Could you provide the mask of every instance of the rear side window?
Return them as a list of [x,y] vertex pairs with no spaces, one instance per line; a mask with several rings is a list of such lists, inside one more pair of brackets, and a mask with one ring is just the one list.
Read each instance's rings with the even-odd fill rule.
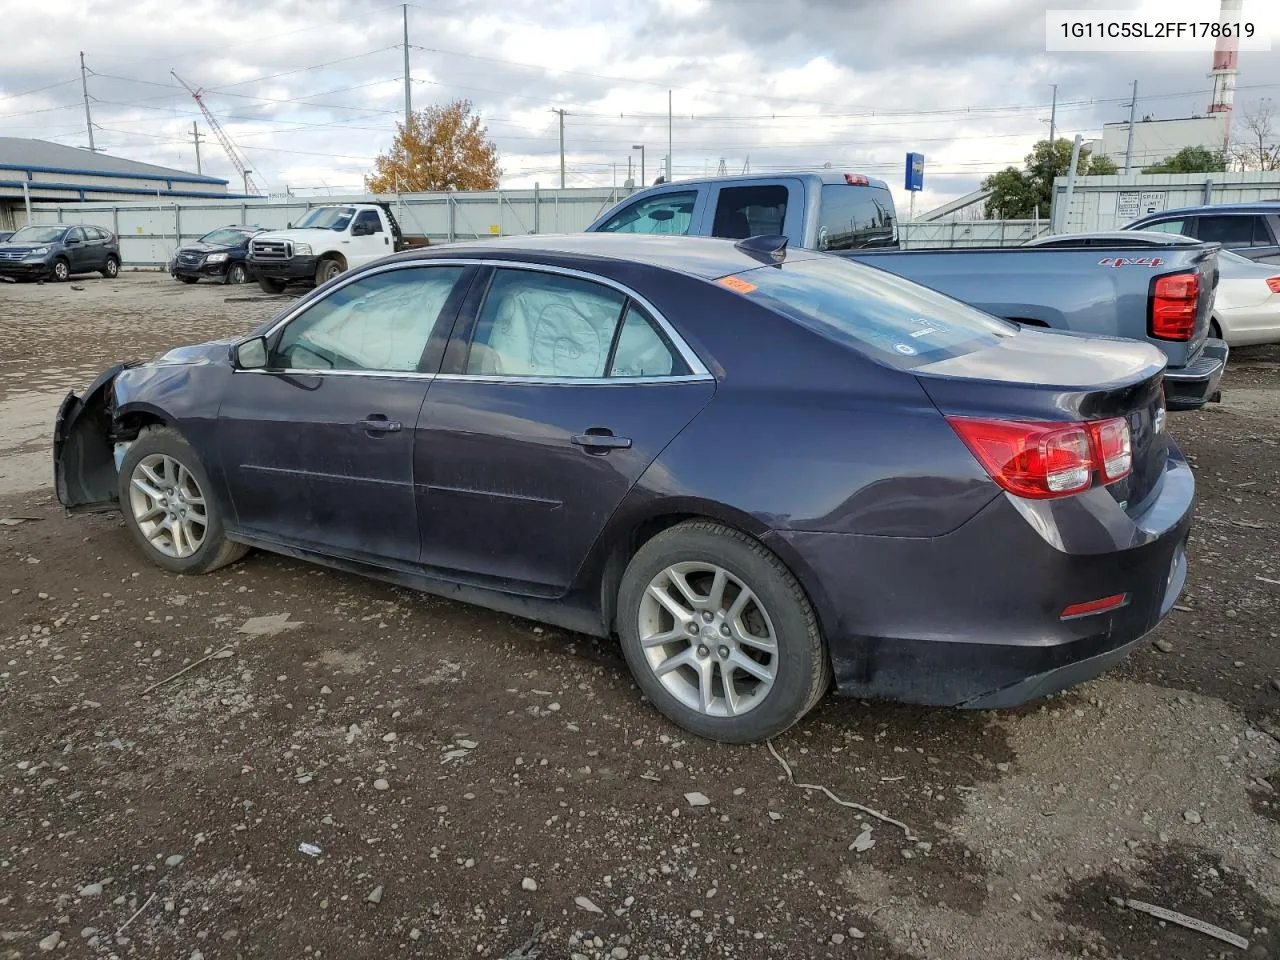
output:
[[725,188],[719,191],[712,232],[713,237],[732,239],[744,239],[748,237],[766,235],[773,236],[782,235],[787,206],[788,192],[784,185],[763,185]]
[[788,259],[778,266],[762,266],[722,279],[717,283],[769,307],[828,338],[895,367],[907,369],[973,352],[1017,333],[1017,326],[887,272],[838,258],[820,257],[802,260]]
[[1198,240],[1221,243],[1225,246],[1246,247],[1254,244],[1255,222],[1261,218],[1245,215],[1236,216],[1201,216],[1198,221],[1197,230]]
[[696,191],[665,193],[640,200],[625,208],[598,229],[599,231],[637,234],[686,235],[689,231],[697,195]]
[[819,213],[818,250],[841,250],[889,246],[896,242],[893,199],[887,188],[876,186],[861,186],[846,184],[825,184],[822,188]]

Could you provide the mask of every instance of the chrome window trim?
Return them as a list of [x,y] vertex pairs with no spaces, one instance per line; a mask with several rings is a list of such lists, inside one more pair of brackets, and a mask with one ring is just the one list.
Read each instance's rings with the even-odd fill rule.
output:
[[704,382],[714,379],[710,374],[690,374],[644,377],[596,377],[586,378],[526,376],[483,374],[437,374],[434,379],[447,381],[495,383],[522,385],[567,386],[592,385],[596,386],[615,385],[625,386]]
[[434,380],[438,375],[416,371],[337,370],[332,370],[305,368],[271,368],[241,369],[233,368],[233,374],[249,374],[289,376],[357,376],[384,379]]
[[234,372],[323,375],[408,376],[417,378],[438,377],[456,380],[557,384],[582,384],[683,382],[714,379],[711,372],[660,311],[648,300],[620,282],[584,271],[560,266],[475,257],[449,258],[403,261],[386,264],[350,277],[333,287],[325,296],[296,306],[260,336],[269,338],[312,306],[350,284],[370,276],[396,270],[441,266],[486,267],[517,269],[568,276],[610,287],[637,303],[657,324],[691,372],[683,375],[633,378],[580,378],[504,377],[491,375],[410,373],[393,371],[238,370]]

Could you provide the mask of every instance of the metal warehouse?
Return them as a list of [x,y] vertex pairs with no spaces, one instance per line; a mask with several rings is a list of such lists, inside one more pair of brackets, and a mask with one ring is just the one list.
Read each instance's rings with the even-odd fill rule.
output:
[[228,197],[226,180],[135,161],[36,139],[0,137],[0,228],[11,229],[29,220],[32,207],[53,203],[136,200],[148,197],[173,198]]

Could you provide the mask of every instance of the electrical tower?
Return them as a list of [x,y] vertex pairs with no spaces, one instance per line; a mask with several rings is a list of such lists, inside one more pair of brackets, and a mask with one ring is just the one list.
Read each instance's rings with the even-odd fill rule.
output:
[[239,154],[234,145],[220,124],[204,103],[201,89],[194,89],[171,69],[171,74],[192,96],[200,108],[207,122],[245,185],[246,192],[255,195],[261,195],[262,191],[250,175],[251,171]]

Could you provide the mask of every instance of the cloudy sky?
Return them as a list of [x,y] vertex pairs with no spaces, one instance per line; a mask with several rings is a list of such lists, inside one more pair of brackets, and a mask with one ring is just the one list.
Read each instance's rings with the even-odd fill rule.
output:
[[[730,172],[830,166],[880,175],[900,188],[904,152],[917,149],[927,157],[922,210],[972,190],[984,175],[1020,160],[1048,130],[1050,84],[1058,84],[1058,134],[1098,136],[1103,123],[1125,120],[1130,81],[1139,80],[1139,115],[1182,117],[1206,111],[1210,52],[1045,53],[1045,10],[1130,8],[1164,21],[1177,11],[1216,20],[1219,0],[617,0],[610,4],[572,0],[419,0],[408,5],[413,105],[417,107],[459,98],[472,100],[500,149],[504,187],[558,184],[558,118],[551,110],[563,108],[569,186],[607,185],[625,178],[633,144],[646,144],[646,175],[651,182],[667,149],[668,90],[672,90],[674,165],[676,177],[714,173],[722,160]],[[196,105],[170,74],[171,68],[203,91],[206,100],[267,190],[318,193],[357,190],[375,155],[390,143],[404,106],[401,4],[372,0],[79,0],[5,1],[4,27],[13,42],[0,62],[0,134],[87,146],[78,53],[85,55],[96,146],[116,155],[193,170],[192,120],[210,133]],[[1280,104],[1280,41],[1273,52],[1242,52],[1236,115],[1268,96]],[[234,169],[211,135],[201,146],[205,173],[233,179]],[[1246,0],[1245,14],[1268,13],[1277,0]]]

